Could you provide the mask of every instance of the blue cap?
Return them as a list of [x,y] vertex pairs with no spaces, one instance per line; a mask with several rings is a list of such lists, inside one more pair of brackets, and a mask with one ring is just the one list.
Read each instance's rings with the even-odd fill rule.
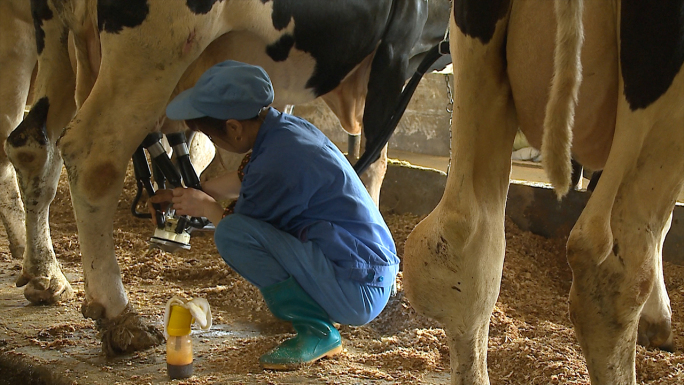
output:
[[269,77],[265,71],[260,67],[229,60],[215,65],[210,68],[200,76],[194,87],[182,92],[169,103],[166,109],[167,116],[173,120],[186,120],[204,117],[226,120],[232,119],[244,120],[256,117],[261,109],[271,104],[274,98],[274,91]]

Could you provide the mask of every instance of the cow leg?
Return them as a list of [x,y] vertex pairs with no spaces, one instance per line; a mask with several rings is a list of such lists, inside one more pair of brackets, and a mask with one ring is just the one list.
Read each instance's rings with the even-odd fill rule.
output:
[[[395,112],[400,100],[402,90],[408,76],[411,50],[420,38],[421,30],[414,28],[406,28],[406,25],[415,25],[425,23],[428,16],[427,2],[403,1],[396,1],[394,9],[393,22],[388,28],[372,59],[365,102],[365,107],[356,109],[363,114],[363,128],[365,143],[364,147],[366,151],[379,143],[381,137],[380,133]],[[363,181],[375,203],[379,204],[380,189],[387,169],[387,146],[385,145],[381,154],[362,176]]]
[[49,225],[49,206],[55,195],[57,183],[61,172],[62,162],[53,143],[49,141],[47,133],[44,129],[48,111],[47,99],[43,97],[31,110],[28,116],[8,138],[6,146],[7,152],[17,171],[26,207],[26,225],[27,247],[24,256],[22,274],[16,282],[17,287],[25,286],[24,295],[32,304],[52,304],[71,298],[74,292],[61,270],[52,246]]
[[12,5],[20,2],[0,2],[0,85],[0,139],[3,145],[0,149],[0,216],[8,237],[10,252],[13,258],[18,259],[23,257],[26,243],[25,220],[24,209],[14,168],[10,162],[4,149],[4,143],[10,133],[19,123],[22,119],[29,91],[32,72],[36,62],[36,57],[33,27],[28,3],[21,4],[25,9],[17,9]]
[[[158,1],[136,10],[135,18],[118,19],[122,15],[129,15],[127,5],[109,1],[97,8],[102,14],[101,24],[106,27],[101,33],[102,61],[98,78],[90,94],[59,140],[58,145],[67,170],[78,231],[83,266],[85,297],[82,312],[86,317],[95,319],[100,332],[103,350],[108,356],[143,349],[163,342],[163,336],[156,328],[145,324],[129,303],[115,255],[113,235],[113,219],[129,159],[146,135],[154,128],[183,72],[215,37],[225,32],[218,16],[226,3],[215,3],[212,10],[205,13],[193,13],[184,1]],[[173,30],[160,35],[158,31],[170,28],[167,20],[174,20]]]
[[670,228],[672,218],[671,214],[661,234],[655,253],[655,270],[657,277],[650,295],[645,303],[641,313],[639,321],[637,342],[641,345],[648,348],[658,348],[672,352],[674,348],[673,333],[671,323],[672,311],[664,280],[662,258],[662,248],[665,237]]
[[75,100],[78,107],[82,105],[90,93],[96,80],[99,66],[100,49],[97,31],[93,25],[89,24],[83,28],[69,34],[71,44],[74,51],[76,65],[75,70],[77,78],[76,81]]
[[[681,149],[684,145],[684,111],[679,106],[684,95],[684,75],[680,71],[667,91],[646,108],[633,109],[625,98],[624,85],[620,86],[615,136],[607,163],[596,188],[571,233],[567,245],[568,260],[573,272],[573,282],[570,295],[570,315],[586,360],[593,385],[609,384],[626,385],[636,384],[635,365],[635,346],[640,315],[645,322],[651,317],[653,304],[659,314],[657,321],[641,332],[650,335],[650,343],[667,343],[670,333],[669,327],[670,309],[663,297],[667,296],[662,285],[660,251],[677,195],[681,189],[684,166],[681,157]],[[646,311],[641,312],[650,297]]]
[[[103,131],[95,142],[83,131],[92,126],[79,125],[78,121],[87,121],[99,128],[103,123],[94,118],[90,103],[102,102],[96,86],[88,99],[65,134],[60,140],[59,147],[67,169],[76,219],[82,259],[86,297],[81,309],[84,317],[96,320],[102,341],[102,348],[107,356],[144,349],[162,342],[163,338],[158,330],[145,324],[129,304],[121,279],[120,270],[114,255],[113,220],[118,198],[122,190],[126,168],[133,151],[132,147],[139,145],[145,133],[142,129],[140,133],[122,132],[118,138]],[[124,108],[115,108],[126,116],[133,116],[132,112]],[[112,115],[106,114],[106,119],[114,119]]]
[[25,286],[24,295],[31,303],[53,303],[70,298],[73,294],[72,288],[63,274],[55,257],[50,236],[49,223],[49,206],[55,195],[62,164],[54,145],[57,137],[75,111],[74,94],[75,82],[67,47],[67,29],[58,18],[54,10],[47,8],[47,3],[33,2],[38,50],[38,71],[34,85],[35,103],[26,119],[9,136],[5,147],[8,156],[16,169],[24,202],[26,218],[26,250],[24,257],[22,274],[17,282],[17,287]]
[[[109,356],[144,349],[162,342],[163,338],[159,331],[144,323],[128,302],[114,252],[113,219],[121,191],[127,166],[132,154],[148,132],[141,127],[153,127],[166,99],[162,97],[163,102],[149,107],[150,112],[139,112],[136,105],[121,100],[119,104],[113,90],[127,90],[123,93],[143,100],[147,98],[160,99],[156,84],[145,84],[139,81],[133,82],[123,76],[114,77],[103,71],[106,80],[99,78],[91,93],[59,141],[58,146],[67,169],[81,250],[86,296],[81,310],[84,316],[96,320],[102,341],[103,351]],[[149,95],[135,95],[141,92],[150,91]],[[128,91],[133,84],[141,88]]]
[[517,124],[503,57],[507,9],[499,9],[502,18],[492,26],[493,35],[488,39],[464,35],[451,18],[450,42],[455,71],[454,78],[455,89],[452,128],[451,165],[444,194],[439,204],[410,234],[405,244],[403,281],[405,293],[411,304],[418,312],[438,320],[444,327],[449,339],[452,384],[489,384],[487,369],[487,348],[489,320],[499,292],[505,249],[504,214],[511,164],[510,157]]

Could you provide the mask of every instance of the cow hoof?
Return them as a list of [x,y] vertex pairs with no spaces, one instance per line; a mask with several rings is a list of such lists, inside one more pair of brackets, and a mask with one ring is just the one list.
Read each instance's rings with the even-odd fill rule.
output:
[[24,297],[31,303],[37,305],[50,305],[71,299],[74,295],[72,287],[61,272],[58,275],[51,278],[43,276],[30,278],[22,274],[16,282],[16,287],[24,287]]
[[17,280],[16,283],[16,287],[22,287],[29,283],[31,279],[32,278],[25,276],[27,275],[22,274]]
[[649,349],[657,348],[665,351],[674,352],[673,332],[669,321],[657,322],[651,322],[641,318],[639,322],[637,343]]
[[120,315],[110,320],[102,318],[97,320],[97,324],[100,338],[102,342],[102,349],[106,356],[110,357],[142,350],[159,345],[165,341],[163,334],[154,326],[145,324],[142,319],[132,308],[129,304]]

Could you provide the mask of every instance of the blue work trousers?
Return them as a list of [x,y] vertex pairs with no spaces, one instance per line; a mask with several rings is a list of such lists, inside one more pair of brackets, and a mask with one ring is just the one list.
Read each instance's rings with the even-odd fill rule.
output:
[[332,262],[326,258],[317,245],[312,242],[303,242],[288,233],[275,228],[271,224],[238,214],[231,214],[220,221],[216,228],[214,237],[218,251],[227,264],[247,280],[261,289],[283,281],[292,276],[299,284],[328,314],[334,322],[350,325],[363,325],[374,319],[387,304],[392,289],[388,288],[368,286],[360,282],[338,278],[335,273]]

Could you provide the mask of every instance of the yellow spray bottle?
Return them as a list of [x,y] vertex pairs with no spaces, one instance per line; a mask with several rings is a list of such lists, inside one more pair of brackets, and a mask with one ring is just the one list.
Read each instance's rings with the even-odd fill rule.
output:
[[167,353],[166,357],[168,374],[171,379],[181,379],[191,377],[193,373],[193,357],[191,331],[192,316],[189,310],[182,306],[172,305],[167,330],[168,336],[166,349]]
[[168,374],[171,379],[181,379],[193,376],[193,353],[191,333],[191,324],[197,321],[200,327],[206,330],[211,327],[211,313],[209,305],[205,299],[199,298],[187,301],[178,297],[174,297],[167,302],[165,317],[165,330],[167,337],[166,357]]

